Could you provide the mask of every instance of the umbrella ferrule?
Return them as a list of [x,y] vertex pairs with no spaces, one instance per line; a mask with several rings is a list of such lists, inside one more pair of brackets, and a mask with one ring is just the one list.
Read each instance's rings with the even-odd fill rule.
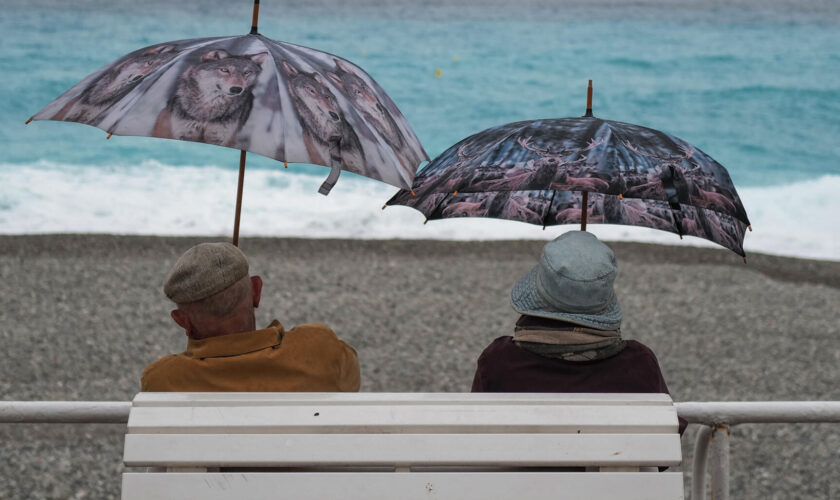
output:
[[252,23],[250,34],[255,35],[253,34],[258,34],[258,28],[259,6],[259,0],[254,0]]

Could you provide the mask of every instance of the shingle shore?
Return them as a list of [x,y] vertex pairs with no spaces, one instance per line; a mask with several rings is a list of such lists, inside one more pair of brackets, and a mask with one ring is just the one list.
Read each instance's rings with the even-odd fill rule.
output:
[[[469,391],[476,357],[493,338],[509,333],[516,316],[508,304],[509,287],[537,261],[542,241],[475,242],[266,239],[245,238],[240,244],[251,260],[251,269],[265,280],[258,324],[277,318],[287,326],[314,321],[326,323],[359,351],[364,391]],[[623,334],[647,344],[657,353],[673,397],[679,401],[783,400],[840,400],[840,263],[751,255],[747,265],[729,251],[611,242],[620,262],[617,290],[624,314]],[[138,377],[144,366],[163,354],[183,350],[184,336],[170,320],[160,281],[179,255],[193,243],[221,239],[83,235],[48,235],[40,236],[0,236],[0,400],[130,400],[139,388]],[[0,498],[119,498],[123,425],[27,425],[0,425]],[[731,485],[733,498],[840,498],[840,425],[746,425],[733,428]],[[689,472],[696,428],[684,435],[684,470]]]

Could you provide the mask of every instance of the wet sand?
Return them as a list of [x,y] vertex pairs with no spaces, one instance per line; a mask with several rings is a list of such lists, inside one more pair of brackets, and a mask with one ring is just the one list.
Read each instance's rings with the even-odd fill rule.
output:
[[[481,242],[247,239],[240,244],[265,282],[258,324],[277,318],[287,326],[310,321],[325,322],[359,351],[363,391],[469,391],[476,357],[492,339],[509,333],[517,316],[508,303],[509,287],[537,261],[543,241]],[[676,401],[786,400],[840,400],[840,262],[813,261],[753,254],[746,265],[736,254],[722,250],[611,242],[621,265],[616,289],[624,312],[623,334],[648,345],[656,352],[672,394]],[[180,254],[191,245],[209,239],[80,235],[0,236],[0,335],[5,346],[0,353],[0,400],[130,400],[139,388],[138,376],[146,364],[167,353],[182,351],[185,339],[168,317],[170,307],[160,289],[162,278]],[[123,425],[0,425],[0,498],[119,498]],[[733,428],[731,489],[733,498],[840,498],[840,425],[740,425]],[[690,472],[695,429],[691,426],[683,438],[685,472]]]

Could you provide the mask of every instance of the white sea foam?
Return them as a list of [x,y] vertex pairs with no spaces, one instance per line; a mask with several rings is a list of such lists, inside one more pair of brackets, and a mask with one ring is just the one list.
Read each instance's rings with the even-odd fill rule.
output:
[[[174,167],[148,161],[136,166],[84,167],[42,162],[28,165],[0,164],[0,234],[64,233],[92,233],[226,236],[232,233],[237,175],[233,170],[211,167]],[[389,238],[471,240],[510,239],[550,239],[574,226],[542,228],[518,222],[487,219],[447,219],[423,224],[424,216],[415,210],[399,206],[380,208],[397,190],[390,186],[345,174],[327,198],[316,193],[323,178],[280,170],[247,170],[240,233],[245,236],[287,236],[317,238]],[[840,176],[825,176],[819,179],[783,186],[738,189],[755,229],[745,239],[745,251],[840,261]],[[642,241],[677,245],[716,246],[702,239],[687,237],[683,240],[670,233],[626,226],[590,225],[588,229],[604,240]],[[329,170],[320,168],[325,177]]]

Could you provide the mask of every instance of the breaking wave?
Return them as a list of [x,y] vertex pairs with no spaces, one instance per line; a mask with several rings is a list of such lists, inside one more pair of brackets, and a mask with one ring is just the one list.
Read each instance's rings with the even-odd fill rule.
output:
[[[46,162],[27,164],[0,164],[0,234],[79,233],[228,236],[232,233],[237,171],[213,166],[175,167],[148,160],[140,164],[88,167]],[[487,219],[447,219],[423,224],[424,216],[412,209],[395,205],[383,211],[381,207],[396,192],[396,188],[344,172],[329,197],[316,193],[328,168],[306,166],[287,169],[253,169],[246,171],[241,226],[242,236],[280,236],[321,238],[488,240],[513,239],[550,239],[575,226],[543,228],[518,222]],[[755,230],[746,235],[745,251],[840,261],[840,225],[835,218],[840,212],[840,175],[828,175],[787,185],[738,189]],[[687,236],[683,241],[673,234],[642,228],[590,224],[589,230],[604,240],[640,241],[673,245],[716,246],[704,240]]]

